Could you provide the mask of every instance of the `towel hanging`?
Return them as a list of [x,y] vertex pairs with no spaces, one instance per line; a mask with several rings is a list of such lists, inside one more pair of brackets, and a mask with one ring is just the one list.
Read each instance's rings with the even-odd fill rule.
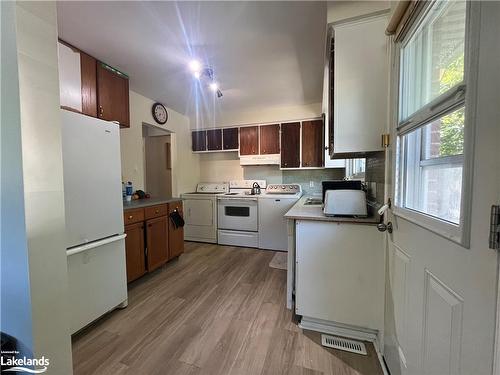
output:
[[175,229],[181,228],[184,226],[185,222],[184,220],[178,211],[179,210],[175,210],[169,214],[170,219]]

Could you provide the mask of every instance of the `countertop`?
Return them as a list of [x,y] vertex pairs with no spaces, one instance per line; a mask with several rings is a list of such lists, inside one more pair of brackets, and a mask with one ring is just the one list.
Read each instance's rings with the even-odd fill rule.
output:
[[123,203],[123,208],[124,210],[137,208],[141,208],[159,204],[164,204],[177,201],[181,201],[182,199],[181,198],[171,197],[151,197],[153,198],[149,198],[134,200],[128,202],[124,200]]
[[374,208],[368,211],[375,211],[375,213],[371,213],[368,217],[364,218],[344,217],[337,217],[325,216],[323,213],[323,209],[322,205],[304,205],[305,201],[311,196],[304,196],[283,216],[288,219],[307,220],[352,223],[374,225],[380,223],[380,217]]

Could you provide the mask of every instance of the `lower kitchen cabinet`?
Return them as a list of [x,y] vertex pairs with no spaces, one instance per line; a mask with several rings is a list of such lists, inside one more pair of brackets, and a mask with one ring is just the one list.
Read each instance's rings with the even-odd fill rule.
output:
[[142,276],[146,273],[145,259],[144,234],[144,225],[143,221],[138,223],[125,226],[125,232],[126,236],[125,240],[126,258],[126,262],[127,282],[130,282]]
[[146,221],[146,238],[147,250],[146,254],[147,260],[148,271],[153,271],[168,261],[168,224],[166,216],[157,218]]
[[184,235],[182,227],[176,228],[168,215],[176,210],[183,216],[182,201],[175,201],[168,204],[164,204],[154,205],[143,208],[132,208],[124,211],[125,230],[126,236],[125,242],[126,252],[127,282],[130,282],[160,267],[171,259],[175,258],[182,254],[184,250]]

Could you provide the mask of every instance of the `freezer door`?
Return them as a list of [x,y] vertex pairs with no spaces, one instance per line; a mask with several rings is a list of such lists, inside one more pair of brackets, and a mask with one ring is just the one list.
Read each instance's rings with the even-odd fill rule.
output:
[[121,164],[119,130],[119,125],[69,111],[61,110],[62,124],[62,134],[66,231],[66,244],[68,248],[124,232],[123,221],[123,207],[121,187]]
[[90,323],[127,300],[126,266],[125,249],[125,235],[123,234],[89,244],[80,246],[67,251],[69,308],[70,316],[70,327],[72,335]]

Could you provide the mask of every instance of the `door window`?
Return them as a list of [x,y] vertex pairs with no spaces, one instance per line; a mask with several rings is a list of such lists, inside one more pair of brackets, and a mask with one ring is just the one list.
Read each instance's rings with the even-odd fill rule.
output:
[[452,1],[448,2],[432,2],[423,10],[419,19],[399,43],[399,103],[397,133],[397,150],[396,212],[415,221],[450,238],[462,238],[461,233],[464,221],[464,177],[465,147],[468,106],[466,102],[466,79],[468,64],[466,57],[466,25],[467,5],[465,1]]

